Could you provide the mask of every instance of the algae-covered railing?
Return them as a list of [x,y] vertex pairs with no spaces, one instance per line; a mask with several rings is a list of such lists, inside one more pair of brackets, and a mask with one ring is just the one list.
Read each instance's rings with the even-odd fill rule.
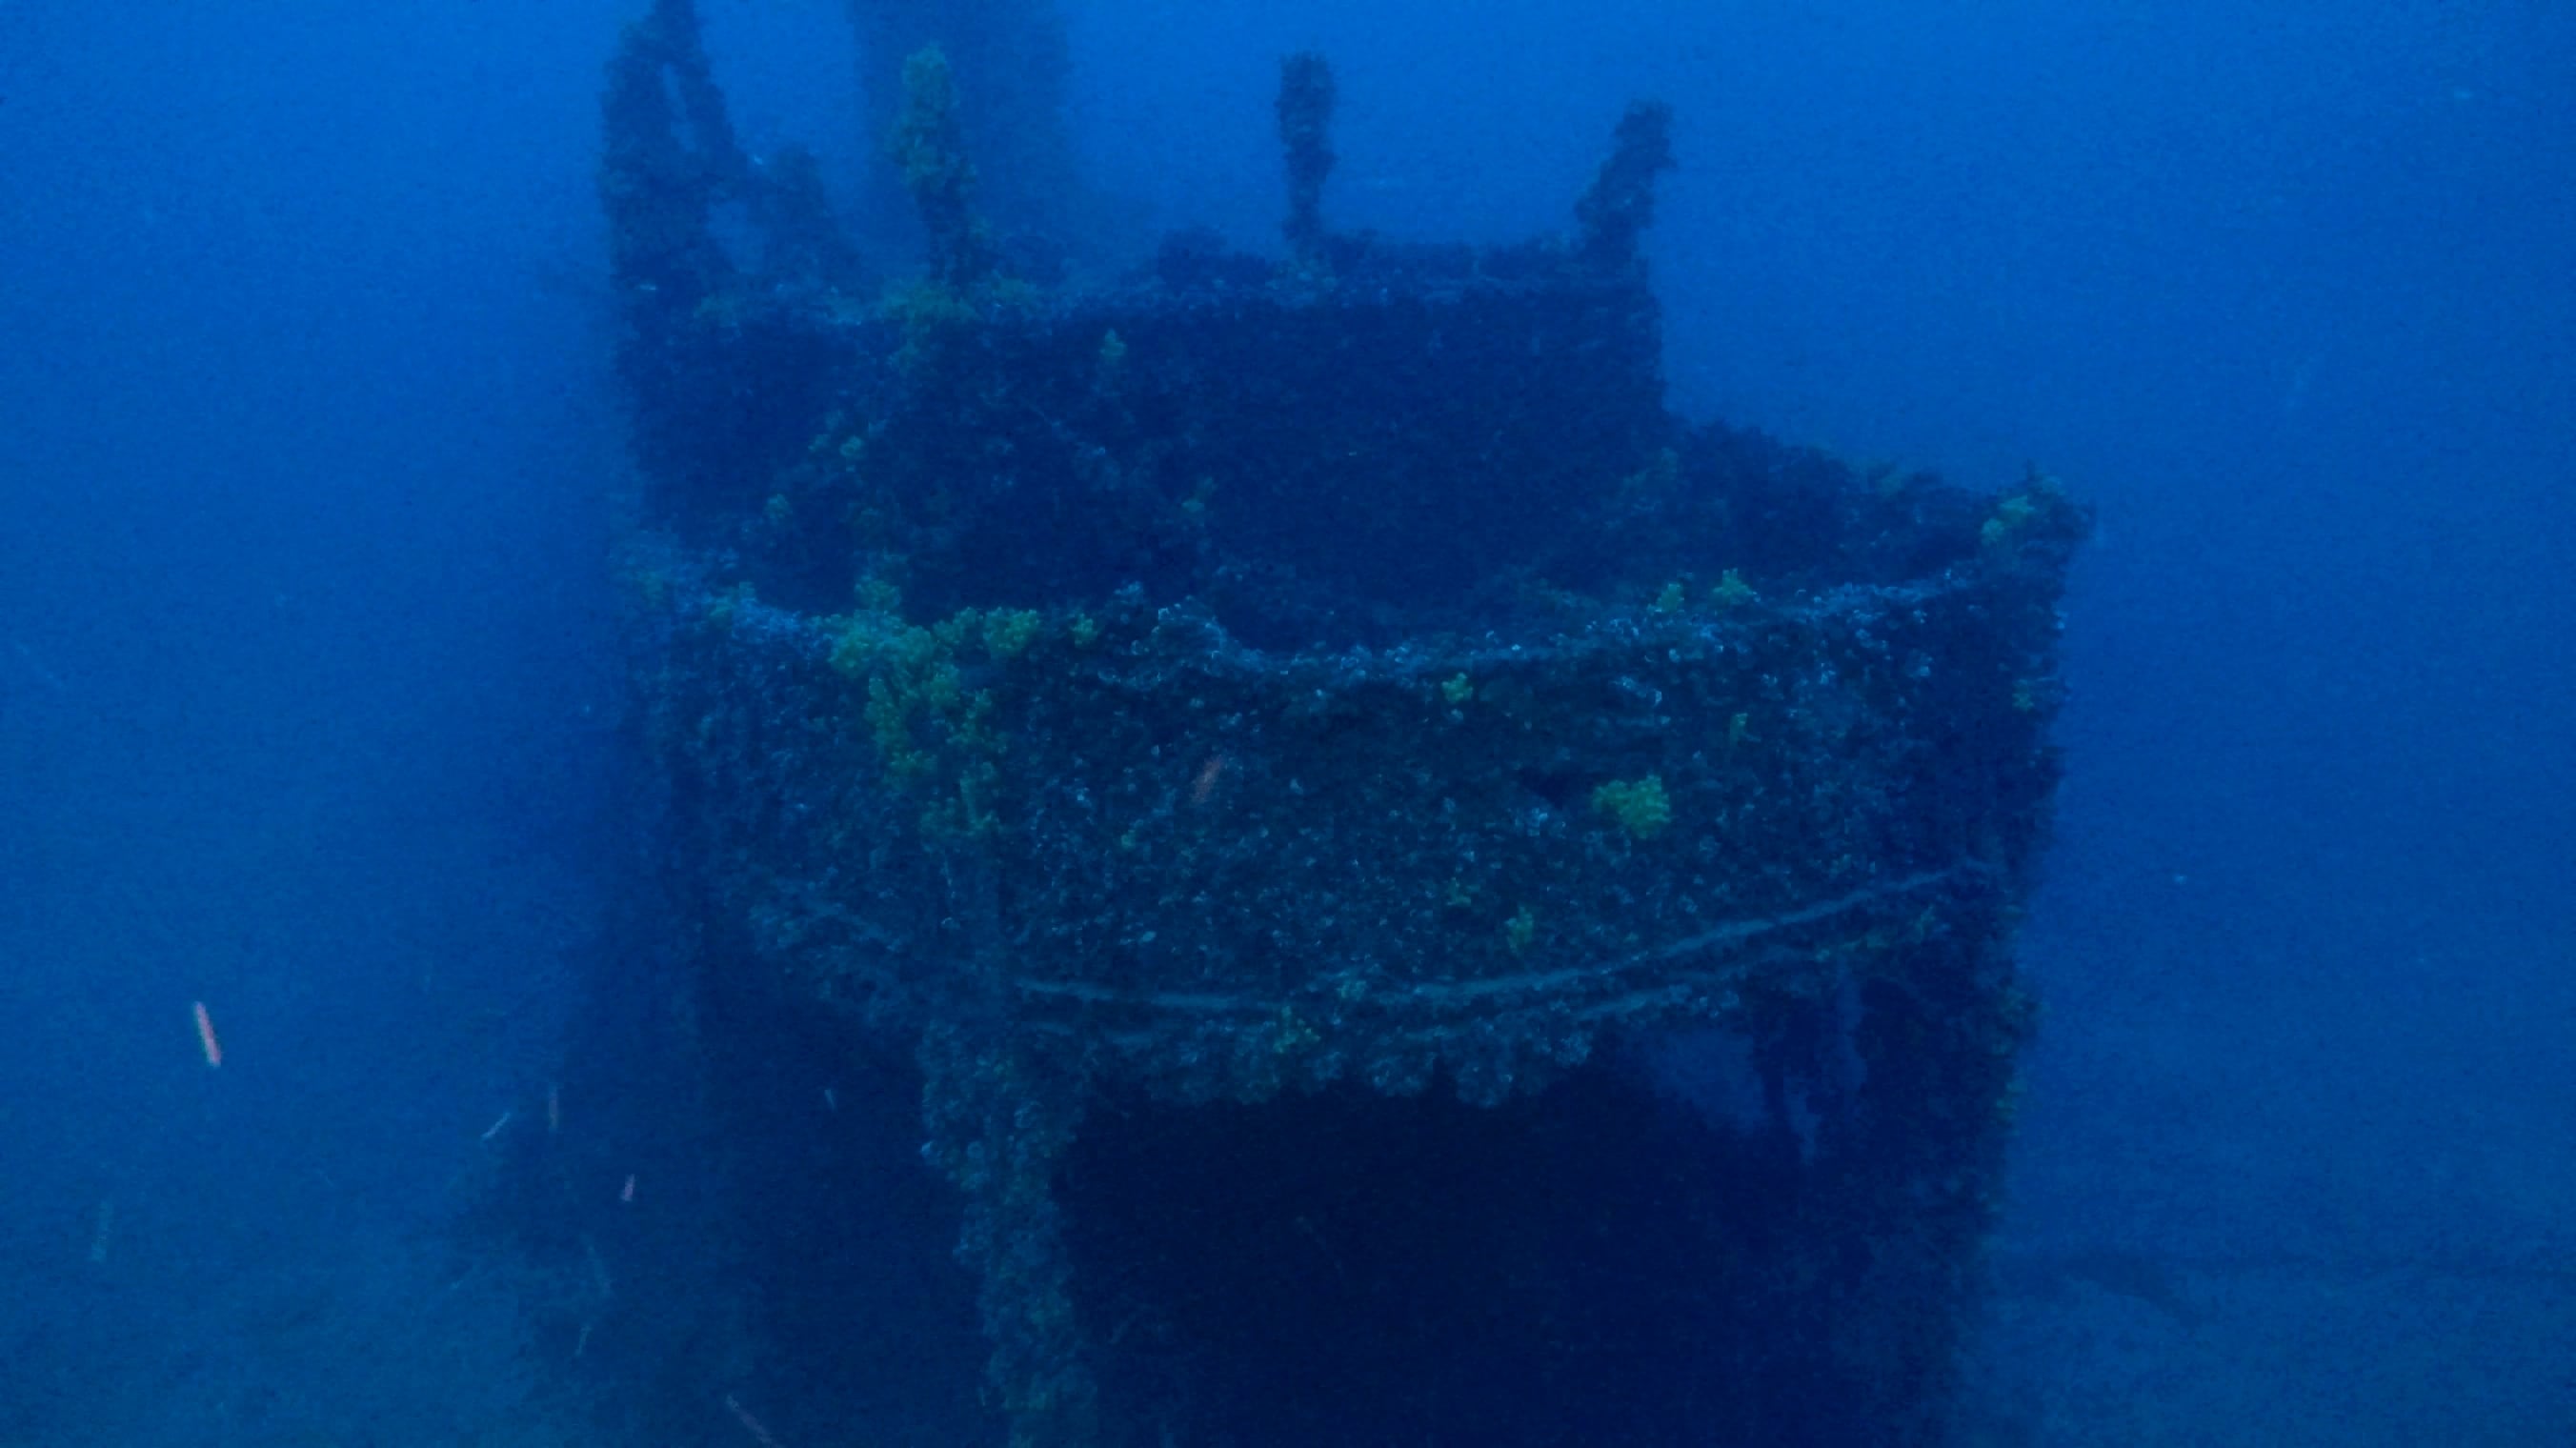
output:
[[[664,0],[612,70],[606,176],[647,500],[631,567],[644,650],[638,676],[701,970],[830,1018],[917,1063],[930,1162],[958,1189],[963,1257],[979,1276],[992,1405],[1030,1443],[1470,1441],[1777,1442],[1866,1430],[1894,1443],[1937,1437],[1954,1341],[1995,1190],[2013,1060],[2028,1020],[2008,946],[2054,788],[2055,602],[2083,517],[2044,476],[1980,497],[1920,473],[1878,472],[1665,411],[1657,315],[1638,248],[1670,145],[1661,107],[1631,109],[1566,238],[1507,248],[1397,246],[1326,224],[1331,77],[1317,58],[1288,63],[1279,110],[1291,177],[1287,257],[1269,261],[1184,232],[1134,274],[1074,289],[1023,282],[979,221],[943,57],[915,56],[899,143],[936,254],[920,280],[868,290],[800,170],[782,179],[736,154],[684,5]],[[1622,1316],[1642,1243],[1668,1265]],[[749,241],[719,241],[722,210],[746,217]]]

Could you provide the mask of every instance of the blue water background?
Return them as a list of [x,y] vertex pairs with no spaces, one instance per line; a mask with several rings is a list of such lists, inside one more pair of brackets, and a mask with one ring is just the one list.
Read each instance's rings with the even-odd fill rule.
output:
[[[1079,6],[1074,119],[1102,188],[1154,225],[1201,221],[1268,248],[1280,206],[1268,97],[1283,50],[1321,47],[1341,79],[1336,225],[1489,241],[1562,226],[1628,97],[1669,98],[1681,157],[1651,241],[1677,407],[1994,487],[2042,465],[2100,508],[2069,605],[2062,826],[2025,944],[2050,1006],[2028,1093],[2008,1243],[2037,1255],[2107,1249],[2164,1262],[2245,1345],[2112,1379],[2209,1404],[2205,1442],[2407,1441],[2408,1424],[2445,1423],[2457,1442],[2568,1442],[2576,1418],[2576,667],[2576,12],[2538,4],[2329,3],[1265,4]],[[0,1441],[270,1441],[289,1422],[366,1422],[387,1441],[435,1441],[508,1371],[508,1304],[483,1303],[428,1357],[383,1352],[452,1281],[422,1241],[488,1155],[487,1125],[536,1119],[601,902],[593,849],[617,690],[607,538],[624,467],[592,186],[596,88],[623,4],[52,4],[0,14],[0,1022]],[[710,41],[748,145],[811,140],[844,178],[864,144],[835,5],[709,0]],[[2394,1293],[2360,1333],[2292,1305],[2319,1280]],[[2063,1333],[2007,1344],[2080,1356],[2146,1350]],[[188,1013],[203,1000],[228,1054],[207,1070]]]

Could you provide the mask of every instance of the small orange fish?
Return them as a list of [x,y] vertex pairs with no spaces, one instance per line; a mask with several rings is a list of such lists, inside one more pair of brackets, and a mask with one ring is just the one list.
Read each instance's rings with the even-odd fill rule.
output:
[[1231,764],[1230,757],[1221,751],[1210,756],[1197,772],[1191,792],[1191,801],[1194,807],[1204,805]]
[[192,1002],[193,1019],[206,1065],[210,1068],[219,1068],[223,1059],[223,1052],[207,1007],[202,1001]]
[[733,1394],[726,1394],[724,1404],[753,1440],[763,1448],[782,1448],[778,1441],[762,1423],[743,1406]]

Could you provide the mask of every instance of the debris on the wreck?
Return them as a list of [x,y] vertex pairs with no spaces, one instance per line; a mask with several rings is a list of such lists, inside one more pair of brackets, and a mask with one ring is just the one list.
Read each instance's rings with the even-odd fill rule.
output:
[[[1934,1442],[2000,1176],[2016,1053],[2031,1023],[2010,948],[2055,786],[2056,604],[2084,514],[2038,473],[1988,497],[1667,412],[1658,310],[1638,247],[1672,151],[1663,107],[1632,107],[1563,237],[1504,247],[1402,245],[1329,226],[1331,73],[1312,55],[1288,61],[1278,106],[1289,184],[1283,260],[1183,232],[1124,282],[1069,290],[1018,277],[990,242],[944,56],[914,56],[896,144],[932,253],[925,267],[863,269],[810,184],[750,163],[734,142],[686,0],[660,0],[610,72],[604,175],[644,496],[629,571],[671,914],[711,1059],[804,1071],[798,1104],[843,1133],[868,1097],[902,1117],[868,1180],[936,1171],[978,1303],[995,1431],[1027,1444]],[[824,1264],[868,1234],[779,1167],[749,1233],[804,1234],[743,1259]],[[807,1323],[762,1353],[857,1352]]]

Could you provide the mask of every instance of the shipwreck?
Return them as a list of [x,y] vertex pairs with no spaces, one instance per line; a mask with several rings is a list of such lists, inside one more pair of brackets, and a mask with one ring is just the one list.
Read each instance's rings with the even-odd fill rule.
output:
[[661,0],[610,68],[603,173],[640,484],[627,563],[637,731],[654,800],[666,947],[680,963],[709,1067],[830,1084],[830,1155],[766,1169],[737,1260],[796,1321],[743,1313],[736,1361],[801,1357],[795,1381],[870,1378],[882,1403],[943,1394],[994,1440],[1039,1445],[1941,1442],[2033,1015],[2011,952],[2056,785],[2057,606],[2084,512],[2037,472],[1983,493],[1675,415],[1665,405],[1659,314],[1640,246],[1670,154],[1669,112],[1643,103],[1617,118],[1560,235],[1505,247],[1399,244],[1330,225],[1332,74],[1310,55],[1282,70],[1283,244],[1258,256],[1186,231],[1116,278],[1061,282],[986,220],[948,57],[914,54],[892,143],[927,255],[891,263],[841,232],[810,156],[744,154],[685,2]]

